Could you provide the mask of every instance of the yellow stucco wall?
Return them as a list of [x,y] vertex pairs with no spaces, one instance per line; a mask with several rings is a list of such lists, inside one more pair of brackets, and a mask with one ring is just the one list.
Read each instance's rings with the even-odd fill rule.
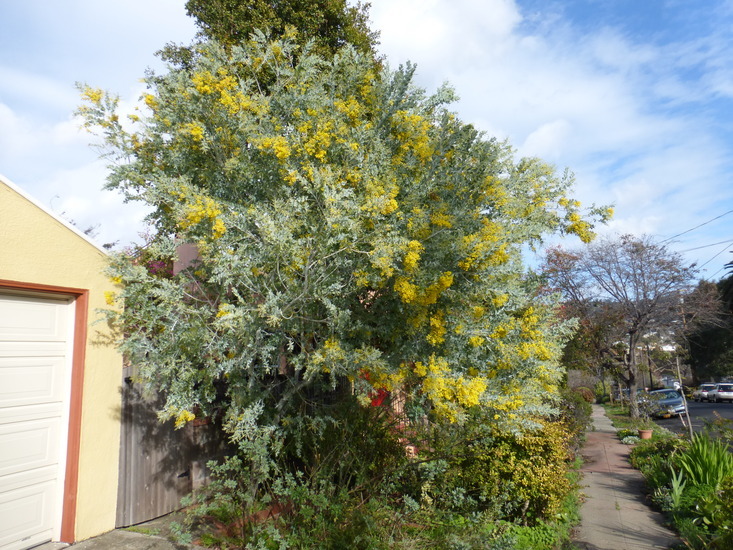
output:
[[99,317],[95,310],[106,307],[104,292],[114,288],[103,272],[106,262],[106,254],[72,229],[24,196],[6,180],[0,176],[0,279],[89,290],[89,324],[86,351],[82,408],[82,420],[75,536],[78,541],[115,528],[120,435],[120,393],[122,358],[113,347],[98,344],[98,337],[107,325],[94,323]]

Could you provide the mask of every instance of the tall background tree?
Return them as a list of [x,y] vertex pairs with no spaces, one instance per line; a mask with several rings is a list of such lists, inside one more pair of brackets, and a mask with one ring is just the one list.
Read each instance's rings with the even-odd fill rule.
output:
[[[302,45],[308,44],[310,51],[328,59],[347,44],[365,56],[372,59],[377,67],[381,61],[377,48],[379,33],[370,28],[368,12],[370,4],[359,2],[352,6],[345,0],[187,0],[186,5],[187,14],[194,18],[199,29],[199,41],[214,40],[226,48],[239,44],[249,39],[255,31],[263,32],[274,39],[281,38],[287,35],[289,40]],[[196,48],[170,43],[160,52],[162,58],[183,68],[189,67]],[[265,86],[270,83],[264,74],[260,76],[260,85]]]
[[702,296],[695,288],[695,267],[685,264],[681,256],[646,236],[637,237],[626,235],[614,239],[605,237],[581,250],[570,252],[554,249],[548,253],[545,271],[553,287],[561,291],[571,311],[581,319],[582,335],[586,338],[593,338],[595,353],[617,366],[616,373],[628,388],[632,417],[638,417],[637,388],[641,382],[640,373],[639,350],[645,336],[655,332],[669,335],[671,340],[687,335],[695,326],[710,319],[718,307],[715,297],[707,293]]
[[349,5],[346,0],[188,0],[186,4],[187,13],[195,19],[204,36],[229,45],[238,44],[248,39],[255,30],[270,30],[273,37],[283,37],[290,27],[298,30],[299,41],[315,40],[317,53],[326,57],[331,56],[347,44],[364,54],[375,58],[378,33],[370,29],[368,22],[369,3]]
[[716,284],[706,283],[707,291],[711,292],[711,285],[719,295],[722,303],[722,313],[720,322],[703,326],[691,334],[689,345],[691,366],[698,382],[716,381],[733,376],[733,276],[728,276]]

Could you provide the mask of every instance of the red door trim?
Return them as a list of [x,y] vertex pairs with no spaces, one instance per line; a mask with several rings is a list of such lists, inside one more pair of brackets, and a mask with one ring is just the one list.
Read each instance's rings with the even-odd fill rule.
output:
[[61,531],[60,542],[71,543],[75,541],[75,530],[78,484],[79,456],[80,450],[82,406],[85,357],[87,334],[87,327],[89,296],[89,291],[85,289],[73,288],[5,280],[0,279],[0,289],[25,290],[56,294],[70,295],[74,298],[75,314],[73,345],[69,418],[66,465],[64,481]]

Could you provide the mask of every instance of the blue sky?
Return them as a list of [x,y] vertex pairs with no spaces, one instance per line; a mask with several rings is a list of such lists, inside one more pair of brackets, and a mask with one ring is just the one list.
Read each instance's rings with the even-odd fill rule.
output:
[[[613,204],[617,215],[604,232],[646,233],[671,242],[671,247],[703,267],[702,276],[715,280],[726,274],[722,266],[733,258],[733,12],[732,0],[683,1],[673,0],[372,0],[372,26],[381,32],[381,49],[393,67],[410,60],[418,63],[418,82],[429,91],[448,80],[462,98],[454,107],[461,117],[493,136],[509,140],[520,156],[538,156],[577,175],[575,195],[584,203]],[[123,205],[115,194],[101,191],[106,170],[72,116],[79,100],[73,83],[83,82],[115,92],[127,103],[134,103],[144,88],[139,80],[148,67],[161,67],[153,53],[167,42],[188,42],[195,34],[194,22],[185,15],[184,0],[127,0],[123,2],[25,0],[21,2],[0,2],[0,172],[55,212],[75,220],[82,227],[98,224],[98,241],[132,241],[136,236],[144,211],[135,205]]]

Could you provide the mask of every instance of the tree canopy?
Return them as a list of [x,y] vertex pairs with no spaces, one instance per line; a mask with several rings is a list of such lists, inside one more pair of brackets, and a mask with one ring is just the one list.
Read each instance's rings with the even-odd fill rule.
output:
[[722,304],[721,319],[719,323],[704,325],[695,330],[689,339],[690,357],[696,379],[701,382],[721,379],[733,375],[733,322],[731,321],[733,312],[733,276],[729,276],[716,283],[703,283],[709,290],[714,290],[719,297]]
[[[537,295],[537,285],[523,275],[521,247],[537,242],[548,232],[572,232],[590,239],[591,222],[581,218],[578,204],[565,196],[573,180],[534,158],[514,161],[509,145],[486,138],[444,107],[454,97],[448,88],[428,97],[411,83],[412,66],[376,78],[372,60],[347,47],[330,61],[306,52],[294,59],[295,44],[287,38],[274,41],[257,32],[249,42],[225,48],[214,42],[198,45],[194,66],[149,76],[144,108],[121,121],[116,98],[93,88],[84,88],[85,105],[80,110],[89,125],[101,129],[112,165],[108,186],[151,206],[154,235],[143,249],[117,256],[112,269],[125,308],[111,315],[126,337],[119,344],[147,380],[167,393],[167,413],[182,423],[224,402],[234,425],[259,417],[280,429],[294,399],[313,384],[332,389],[348,379],[365,403],[374,391],[401,388],[422,408],[455,422],[476,406],[504,421],[544,409],[561,376],[557,360],[565,329],[553,321],[553,304]],[[187,269],[171,272],[180,244],[195,243],[199,259]]]

